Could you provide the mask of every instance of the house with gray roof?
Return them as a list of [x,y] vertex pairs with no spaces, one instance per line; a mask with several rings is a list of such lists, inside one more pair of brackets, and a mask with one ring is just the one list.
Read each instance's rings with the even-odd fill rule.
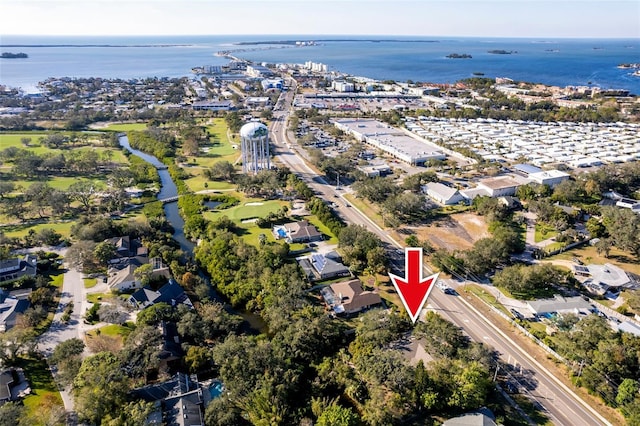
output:
[[593,307],[590,303],[580,296],[570,297],[564,297],[556,294],[553,299],[540,299],[529,301],[528,300],[527,305],[534,315],[543,315],[553,313],[576,313],[590,311]]
[[0,261],[0,282],[8,282],[16,280],[24,276],[36,276],[37,270],[37,257],[31,254],[27,254],[22,258],[17,257]]
[[205,390],[195,375],[191,376],[177,372],[170,380],[136,389],[131,392],[133,396],[140,398],[148,402],[155,402],[154,411],[148,416],[146,424],[163,424],[169,426],[204,426],[203,414],[207,399],[204,394]]
[[573,265],[574,275],[584,278],[583,285],[592,292],[598,294],[603,294],[609,291],[616,293],[625,288],[635,288],[639,286],[635,276],[629,274],[621,268],[615,265],[608,263],[603,264],[605,265],[591,264],[585,266],[579,265]]
[[28,298],[26,297],[15,296],[10,294],[4,290],[0,289],[0,332],[5,332],[15,326],[18,315],[24,313],[30,305]]
[[137,309],[143,309],[158,303],[166,303],[171,306],[176,306],[179,304],[183,304],[193,309],[193,304],[183,289],[174,279],[170,279],[169,282],[157,290],[154,290],[149,287],[144,287],[133,293],[128,299],[130,304]]
[[303,221],[287,223],[283,225],[278,225],[274,226],[272,231],[275,238],[278,239],[285,239],[286,242],[291,243],[298,243],[318,241],[322,240],[322,233],[320,233],[314,225],[310,224],[307,220],[303,220]]
[[342,264],[340,258],[335,251],[327,254],[313,254],[310,256],[298,259],[299,264],[305,272],[310,281],[330,279],[331,278],[351,275],[349,268]]

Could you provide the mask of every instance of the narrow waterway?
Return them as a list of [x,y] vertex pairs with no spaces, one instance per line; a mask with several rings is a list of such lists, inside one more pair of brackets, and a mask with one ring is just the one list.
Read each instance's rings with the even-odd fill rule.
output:
[[[158,199],[164,199],[174,197],[178,195],[177,188],[164,164],[155,157],[138,150],[131,148],[127,136],[120,136],[119,141],[120,145],[135,155],[156,167],[161,181],[161,188],[157,196]],[[164,204],[163,208],[168,221],[174,229],[173,237],[179,244],[181,249],[190,256],[192,256],[195,244],[185,237],[183,230],[184,222],[179,213],[177,202],[170,202]]]
[[[156,167],[161,181],[161,188],[157,196],[158,199],[164,199],[174,197],[178,195],[177,188],[168,171],[165,164],[159,161],[156,157],[132,148],[126,135],[119,137],[119,144],[133,154]],[[167,219],[174,230],[172,237],[179,243],[180,247],[189,257],[193,258],[194,243],[185,237],[183,229],[184,227],[184,221],[179,213],[177,201],[164,204],[163,208]],[[247,311],[241,312],[233,310],[230,305],[220,298],[220,296],[213,290],[213,299],[224,304],[228,312],[239,315],[248,323],[251,330],[262,332],[266,332],[267,327],[265,323],[259,315]]]

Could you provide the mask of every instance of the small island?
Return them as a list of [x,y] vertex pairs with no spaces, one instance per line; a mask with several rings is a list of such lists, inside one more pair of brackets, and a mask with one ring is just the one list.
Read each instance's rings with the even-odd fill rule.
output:
[[494,49],[496,50],[489,50],[488,53],[493,54],[500,54],[505,55],[509,54],[518,53],[515,51],[511,51],[499,49]]
[[0,55],[1,58],[9,59],[22,58],[28,58],[28,54],[22,52],[18,53],[4,52]]
[[464,54],[452,53],[448,55],[447,54],[446,58],[461,59],[469,59],[473,57],[469,54]]

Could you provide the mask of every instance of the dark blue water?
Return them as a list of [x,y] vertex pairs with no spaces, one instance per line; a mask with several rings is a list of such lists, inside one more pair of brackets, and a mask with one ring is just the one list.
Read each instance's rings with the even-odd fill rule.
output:
[[[175,77],[189,75],[192,67],[203,65],[221,65],[227,62],[224,58],[214,56],[216,51],[242,48],[247,49],[266,46],[233,46],[239,41],[280,40],[317,40],[319,45],[313,46],[238,52],[237,56],[256,61],[298,63],[309,61],[326,63],[333,70],[380,80],[413,81],[440,83],[449,83],[481,73],[488,77],[507,77],[517,80],[561,86],[590,84],[604,88],[621,88],[640,95],[640,77],[631,76],[631,70],[616,68],[619,63],[640,63],[640,39],[563,39],[449,38],[372,36],[353,37],[321,36],[315,37],[283,35],[279,36],[239,36],[49,37],[1,36],[1,51],[24,52],[30,56],[26,59],[0,59],[0,83],[34,92],[38,81],[51,77],[96,77],[119,78],[148,77]],[[39,44],[114,45],[118,47],[34,47]],[[447,59],[449,53],[471,54],[473,59]],[[508,55],[491,54],[487,51],[497,49],[518,52]]]

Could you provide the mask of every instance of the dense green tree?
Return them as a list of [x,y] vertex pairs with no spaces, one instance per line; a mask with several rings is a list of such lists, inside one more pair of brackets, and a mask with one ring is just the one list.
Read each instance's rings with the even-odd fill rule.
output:
[[326,408],[318,418],[316,424],[318,426],[357,426],[359,423],[359,418],[350,408],[344,407],[334,402]]
[[80,419],[87,421],[93,424],[98,424],[111,413],[115,413],[125,404],[126,394],[129,389],[129,382],[116,355],[108,352],[102,352],[85,358],[73,383],[76,410]]

